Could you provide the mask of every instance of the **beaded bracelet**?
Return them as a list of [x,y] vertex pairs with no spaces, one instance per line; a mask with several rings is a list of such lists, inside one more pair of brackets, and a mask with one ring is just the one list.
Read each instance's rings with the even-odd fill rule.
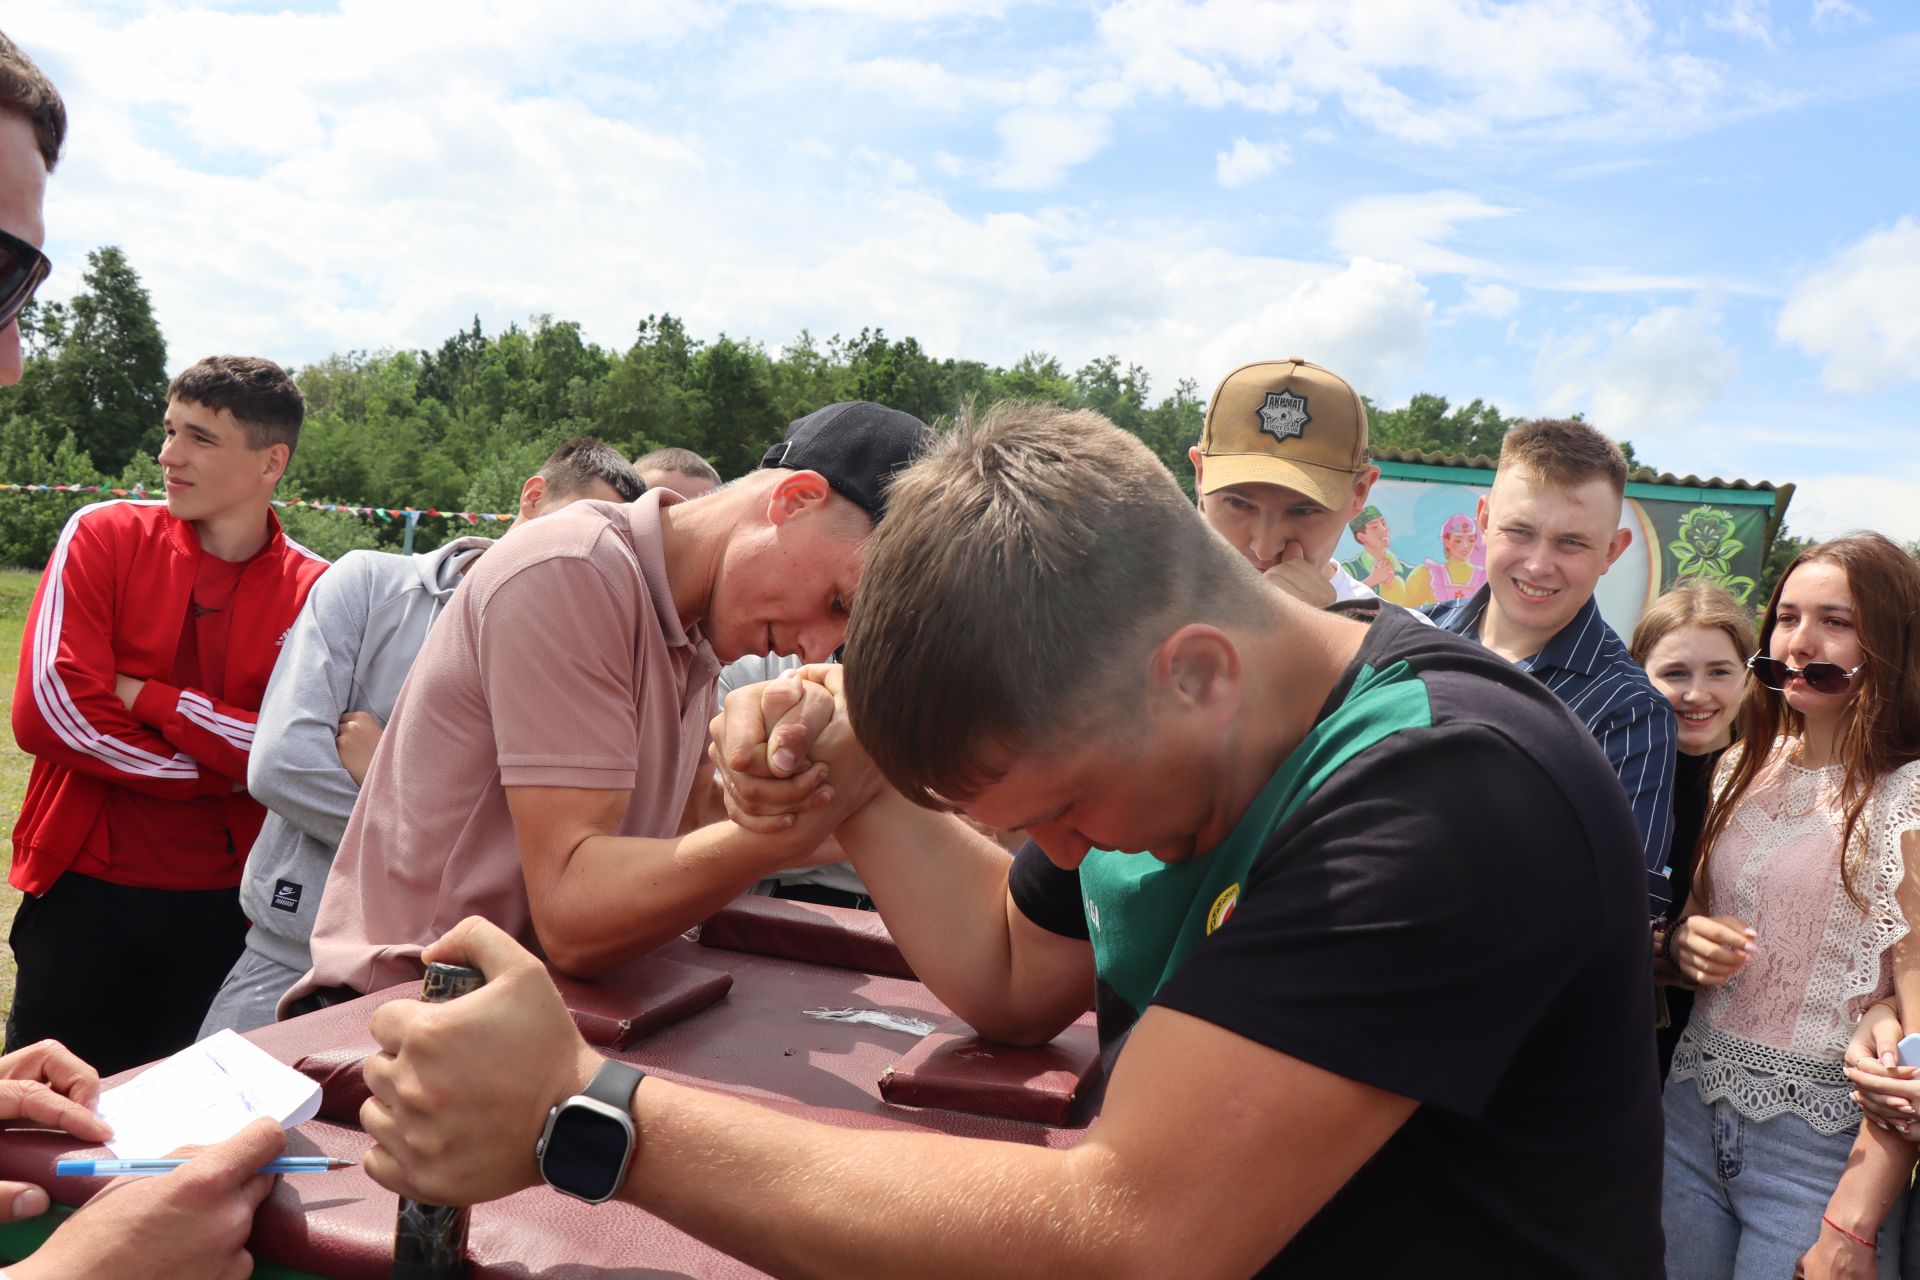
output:
[[1682,985],[1691,988],[1696,985],[1688,980],[1674,953],[1675,944],[1679,933],[1684,925],[1686,917],[1684,917],[1669,926],[1664,933],[1661,946],[1661,954],[1671,972]]
[[1822,1221],[1837,1232],[1858,1244],[1868,1248],[1877,1255],[1877,1246],[1874,1241],[1864,1238],[1841,1226],[1829,1216],[1823,1213]]

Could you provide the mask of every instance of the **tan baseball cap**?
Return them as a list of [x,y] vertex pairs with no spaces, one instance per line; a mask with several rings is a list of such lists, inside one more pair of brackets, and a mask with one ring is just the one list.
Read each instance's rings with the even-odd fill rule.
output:
[[1363,400],[1346,381],[1326,369],[1297,357],[1246,364],[1225,376],[1208,404],[1199,448],[1203,461],[1200,490],[1206,494],[1228,486],[1246,483],[1271,483],[1301,492],[1333,510],[1348,504],[1355,475],[1367,465],[1368,421]]

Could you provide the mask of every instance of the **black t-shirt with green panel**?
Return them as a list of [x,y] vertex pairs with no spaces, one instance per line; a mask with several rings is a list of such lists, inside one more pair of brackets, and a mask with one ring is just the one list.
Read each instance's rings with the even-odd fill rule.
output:
[[1661,1275],[1661,1120],[1654,1057],[1644,879],[1635,824],[1614,772],[1585,729],[1545,687],[1476,645],[1385,608],[1306,738],[1286,759],[1225,842],[1190,863],[1164,864],[1148,855],[1094,851],[1075,872],[1058,871],[1032,843],[1015,855],[1013,900],[1040,927],[1093,941],[1099,981],[1096,1015],[1109,1066],[1139,1015],[1152,1003],[1179,1010],[1331,1072],[1418,1100],[1414,1116],[1260,1274],[1315,1276],[1414,1268],[1424,1275],[1634,1277]]

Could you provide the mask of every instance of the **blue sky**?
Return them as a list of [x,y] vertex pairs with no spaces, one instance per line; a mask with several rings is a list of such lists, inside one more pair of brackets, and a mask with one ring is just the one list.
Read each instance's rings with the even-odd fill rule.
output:
[[1127,0],[1093,5],[981,0],[571,0],[358,0],[290,5],[41,2],[6,21],[67,92],[74,135],[49,199],[54,295],[73,290],[86,249],[119,242],[148,281],[177,366],[213,350],[253,350],[296,364],[346,349],[433,346],[477,313],[490,331],[541,313],[580,321],[594,340],[624,348],[641,316],[668,309],[700,332],[784,341],[878,325],[942,354],[1006,362],[1039,348],[1072,366],[1109,352],[1145,366],[1158,394],[1191,377],[1204,391],[1243,360],[1300,353],[1330,366],[1387,406],[1426,390],[1526,414],[1581,411],[1665,470],[1798,483],[1790,525],[1820,535],[1863,524],[1915,539],[1920,531],[1920,23],[1910,0],[1607,0]]

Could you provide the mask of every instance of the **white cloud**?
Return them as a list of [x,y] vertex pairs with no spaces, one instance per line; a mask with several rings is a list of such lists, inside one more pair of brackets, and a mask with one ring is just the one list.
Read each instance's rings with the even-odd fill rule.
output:
[[1913,303],[1920,295],[1920,222],[1911,214],[1851,245],[1797,286],[1780,314],[1777,336],[1824,360],[1821,381],[1832,390],[1855,393],[1878,391],[1920,378],[1920,311]]
[[[1709,282],[1701,277],[1652,274],[1607,267],[1583,267],[1543,282],[1543,286],[1579,293],[1624,294],[1641,294],[1665,292],[1695,293],[1709,287]],[[1716,282],[1717,288],[1725,288]]]
[[1708,113],[1724,94],[1719,69],[1664,42],[1645,6],[1606,0],[1523,0],[1498,6],[1477,0],[1375,0],[1367,4],[1314,0],[1280,6],[1261,0],[1120,0],[1099,15],[1100,32],[1143,93],[1178,92],[1204,106],[1205,96],[1272,112],[1300,113],[1328,101],[1380,132],[1423,145],[1441,146],[1518,127],[1574,136],[1641,136],[1651,126],[1670,136]]
[[1770,0],[1725,0],[1719,7],[1706,13],[1706,22],[1709,27],[1724,31],[1767,48],[1774,48],[1775,40],[1771,23]]
[[1231,150],[1216,154],[1216,179],[1222,186],[1231,188],[1247,185],[1271,174],[1277,166],[1290,160],[1289,150],[1283,141],[1257,145],[1243,136],[1236,138]]
[[896,155],[862,145],[854,148],[848,158],[890,184],[903,185],[914,182],[918,176],[917,170],[911,163]]
[[1853,25],[1865,25],[1872,21],[1869,15],[1847,0],[1814,0],[1812,22],[1817,29],[1831,29]]
[[1497,283],[1469,283],[1463,287],[1468,301],[1462,305],[1462,311],[1495,319],[1504,318],[1517,310],[1521,302],[1521,296],[1517,291]]
[[[1038,70],[1016,55],[990,58],[991,73],[969,73],[920,57],[869,49],[874,40],[810,25],[802,35],[779,25],[739,57],[747,73],[722,79],[716,91],[732,96],[807,94],[829,84],[944,113],[983,107],[1015,113],[1002,122],[1003,153],[996,162],[965,166],[967,176],[993,186],[1030,191],[1050,187],[1106,145],[1114,115],[1169,97],[1206,110],[1235,109],[1300,118],[1329,108],[1371,130],[1427,148],[1449,148],[1466,141],[1518,144],[1542,139],[1616,141],[1639,147],[1652,135],[1670,140],[1724,118],[1777,104],[1727,87],[1721,66],[1686,51],[1672,31],[1659,30],[1644,4],[1617,0],[1367,0],[1288,0],[1117,0],[1096,11],[1092,40],[1049,48]],[[785,7],[904,13],[911,0],[778,0]],[[925,21],[958,20],[994,5],[934,0]],[[1030,119],[1022,110],[1070,113]]]
[[1721,398],[1739,371],[1738,355],[1719,331],[1721,316],[1703,305],[1660,307],[1629,323],[1615,322],[1564,338],[1550,337],[1542,345],[1534,372],[1544,410],[1558,414],[1583,409],[1599,428],[1616,437],[1630,437],[1651,427],[1687,425]]
[[1466,192],[1445,190],[1435,192],[1367,197],[1347,204],[1333,214],[1332,242],[1343,254],[1379,258],[1404,264],[1420,272],[1484,275],[1499,274],[1499,270],[1487,262],[1441,247],[1440,242],[1453,238],[1460,223],[1507,216],[1517,211],[1490,203]]
[[1791,532],[1801,537],[1828,538],[1861,529],[1873,529],[1902,542],[1920,540],[1920,506],[1913,498],[1920,489],[1920,466],[1891,461],[1873,470],[1810,475],[1796,479],[1796,492],[1787,516]]
[[1003,115],[995,126],[1002,142],[1002,155],[988,180],[990,186],[1014,190],[1038,190],[1054,185],[1067,169],[1086,161],[1105,147],[1111,134],[1108,118],[1098,112],[1021,108]]
[[774,7],[803,11],[823,11],[854,14],[864,17],[915,22],[941,17],[957,16],[998,17],[1007,9],[1008,0],[770,0]]
[[1433,306],[1426,289],[1412,272],[1400,265],[1359,258],[1340,270],[1205,252],[1162,273],[1167,282],[1166,304],[1180,308],[1171,335],[1188,354],[1185,362],[1162,367],[1193,371],[1205,390],[1223,373],[1251,360],[1299,355],[1337,371],[1365,393],[1378,399],[1413,389],[1404,385],[1426,353]]

